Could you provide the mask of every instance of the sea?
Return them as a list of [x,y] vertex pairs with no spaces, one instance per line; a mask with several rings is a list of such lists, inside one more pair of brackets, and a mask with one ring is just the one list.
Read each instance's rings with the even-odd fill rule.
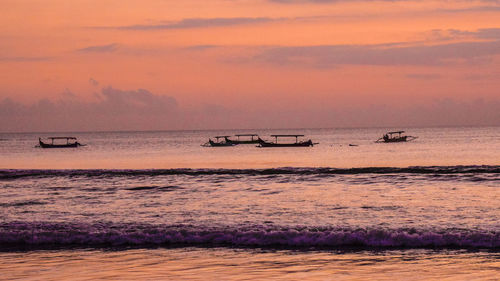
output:
[[[375,143],[386,132],[402,128],[230,130],[190,131],[34,133],[0,133],[0,280],[500,280],[500,127],[455,127],[451,128],[406,128],[406,134],[418,137],[415,141],[400,143]],[[202,147],[213,136],[258,133],[263,139],[272,140],[271,134],[303,134],[317,144],[311,147],[258,148],[254,143],[227,147]],[[71,136],[86,145],[77,148],[45,149],[37,147],[38,137]]]

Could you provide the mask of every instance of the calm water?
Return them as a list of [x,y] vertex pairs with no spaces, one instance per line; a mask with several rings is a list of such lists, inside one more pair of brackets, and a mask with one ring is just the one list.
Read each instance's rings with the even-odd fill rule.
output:
[[72,149],[35,149],[38,137],[61,134],[0,134],[0,271],[5,279],[95,280],[100,279],[173,279],[234,280],[279,279],[350,280],[383,279],[499,280],[500,269],[500,128],[409,129],[408,134],[420,137],[409,143],[379,144],[373,143],[386,129],[290,130],[256,131],[263,136],[273,133],[304,133],[320,144],[311,148],[258,148],[253,145],[212,148],[201,147],[208,137],[221,134],[250,133],[246,131],[146,132],[112,133],[71,133],[88,146]]
[[[0,169],[139,169],[178,168],[237,168],[302,167],[332,167],[339,168],[384,166],[389,167],[426,166],[437,165],[444,166],[467,165],[498,165],[500,157],[500,127],[488,128],[449,128],[415,129],[408,130],[407,134],[420,137],[415,141],[406,143],[385,144],[373,143],[389,129],[320,129],[237,131],[149,132],[35,134],[0,134]],[[231,147],[206,148],[199,146],[215,135],[233,135],[239,133],[258,133],[265,139],[271,140],[270,134],[303,134],[320,144],[311,148],[292,149],[288,148],[258,148],[253,145],[243,145]],[[71,150],[47,150],[36,148],[38,137],[58,136],[67,135],[78,137],[79,141],[88,145]]]

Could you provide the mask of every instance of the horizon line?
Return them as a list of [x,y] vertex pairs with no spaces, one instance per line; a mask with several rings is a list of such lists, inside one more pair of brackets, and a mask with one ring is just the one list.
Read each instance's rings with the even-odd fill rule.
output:
[[341,127],[314,127],[306,128],[302,127],[280,128],[230,128],[224,129],[220,128],[214,129],[172,129],[150,130],[95,130],[73,131],[68,131],[64,130],[60,131],[10,131],[4,132],[0,131],[0,134],[34,134],[39,133],[39,134],[62,133],[134,133],[175,132],[204,131],[234,131],[241,130],[239,131],[262,130],[320,130],[353,129],[377,129],[400,128],[412,129],[433,128],[491,128],[500,127],[500,123],[499,125],[446,125],[424,126],[381,126]]

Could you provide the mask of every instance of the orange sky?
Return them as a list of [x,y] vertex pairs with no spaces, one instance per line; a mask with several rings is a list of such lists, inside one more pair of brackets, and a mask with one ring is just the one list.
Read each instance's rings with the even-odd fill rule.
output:
[[[98,108],[107,97],[102,90],[110,87],[124,93],[144,89],[156,96],[166,96],[176,100],[176,109],[184,116],[177,126],[154,126],[149,129],[204,129],[207,124],[195,118],[213,118],[208,108],[218,108],[250,127],[258,127],[260,123],[249,121],[271,110],[284,110],[282,120],[270,113],[269,118],[278,118],[273,126],[294,127],[300,125],[287,123],[287,114],[336,111],[353,108],[363,111],[368,107],[379,106],[397,109],[416,105],[429,108],[447,99],[463,106],[483,100],[494,113],[500,100],[500,3],[496,1],[451,1],[247,0],[176,0],[129,1],[3,0],[0,15],[0,108],[2,117],[11,121],[0,123],[0,131],[16,131],[46,129],[64,129],[56,125],[46,128],[9,124],[41,100],[48,99],[61,109],[60,103],[78,103],[88,109],[80,114],[91,114],[88,108]],[[500,116],[492,114],[477,118],[477,124],[500,125]],[[323,122],[321,126],[359,126],[364,122],[339,124],[334,119]],[[237,124],[221,123],[207,123],[212,127],[237,126]],[[425,123],[404,123],[400,125],[432,125]],[[20,108],[17,112],[5,99]]]

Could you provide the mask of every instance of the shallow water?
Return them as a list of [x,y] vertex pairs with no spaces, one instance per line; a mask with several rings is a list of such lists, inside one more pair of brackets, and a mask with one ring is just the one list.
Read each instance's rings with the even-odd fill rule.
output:
[[181,279],[198,280],[299,280],[305,279],[320,280],[498,280],[500,257],[498,253],[460,251],[456,250],[421,250],[361,251],[348,252],[334,251],[305,251],[273,250],[213,248],[178,248],[172,249],[88,250],[45,250],[41,251],[0,253],[0,269],[4,279],[41,280],[155,280],[164,279],[177,280]]
[[321,144],[311,148],[289,148],[267,149],[246,145],[223,148],[200,147],[207,137],[230,132],[175,132],[87,133],[76,136],[87,146],[76,149],[42,149],[32,147],[37,134],[2,134],[0,172],[0,270],[7,279],[161,279],[312,279],[379,280],[392,279],[495,280],[499,273],[500,225],[500,128],[449,128],[445,129],[414,129],[420,138],[413,142],[392,144],[374,144],[380,129],[308,130],[308,135]]

